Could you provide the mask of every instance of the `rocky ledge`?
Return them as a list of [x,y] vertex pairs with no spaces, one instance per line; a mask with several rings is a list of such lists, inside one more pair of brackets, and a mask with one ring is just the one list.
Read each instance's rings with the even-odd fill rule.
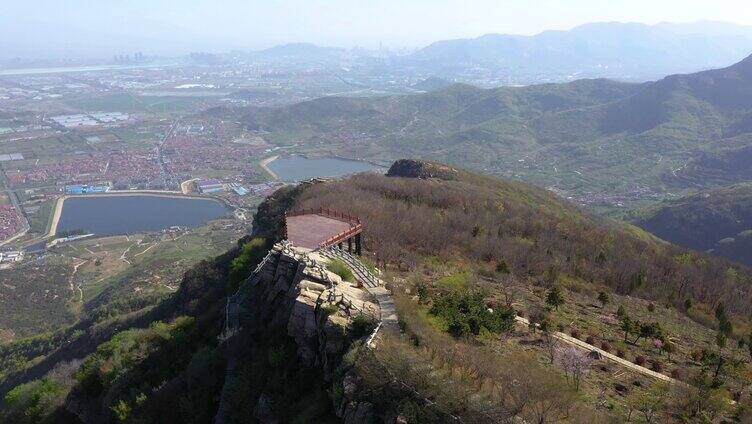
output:
[[[252,275],[242,284],[240,289],[228,302],[228,329],[229,333],[260,332],[262,326],[278,326],[287,330],[287,334],[295,341],[299,360],[307,366],[321,369],[324,379],[333,383],[348,374],[340,368],[342,356],[349,350],[354,339],[353,323],[357,317],[366,317],[375,322],[380,318],[380,311],[378,303],[371,294],[354,282],[343,281],[340,277],[326,268],[328,260],[317,253],[296,247],[285,241],[275,245]],[[362,404],[344,396],[334,408],[344,422],[368,422],[372,413],[370,404]],[[264,406],[269,401],[262,396],[258,401],[256,418],[263,422],[275,422]],[[243,360],[242,356],[233,354],[230,348],[229,365]],[[221,405],[216,422],[222,423],[224,413]],[[234,365],[230,365],[227,378],[232,379]],[[340,380],[335,383],[345,385],[345,380]]]

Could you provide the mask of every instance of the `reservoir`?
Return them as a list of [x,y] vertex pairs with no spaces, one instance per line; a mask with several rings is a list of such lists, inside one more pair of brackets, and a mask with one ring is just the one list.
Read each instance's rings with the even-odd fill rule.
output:
[[291,155],[293,156],[279,158],[272,161],[266,165],[278,178],[284,181],[294,182],[319,177],[337,177],[361,172],[378,170],[382,168],[367,162],[330,157],[328,158],[309,158],[298,155]]
[[231,211],[220,202],[210,199],[186,198],[152,195],[93,195],[86,197],[71,197],[64,201],[56,233],[79,230],[100,235],[113,235],[160,231],[174,226],[191,227],[201,226],[211,220],[229,215]]

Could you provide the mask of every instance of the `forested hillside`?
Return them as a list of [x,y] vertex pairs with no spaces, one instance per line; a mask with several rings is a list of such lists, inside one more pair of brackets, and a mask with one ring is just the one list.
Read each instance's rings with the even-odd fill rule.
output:
[[743,160],[752,143],[752,127],[749,122],[752,111],[752,57],[730,67],[686,75],[673,75],[652,83],[628,84],[604,80],[583,80],[570,83],[486,89],[457,85],[420,95],[364,99],[329,97],[280,108],[257,108],[229,112],[268,140],[282,145],[297,144],[299,149],[386,160],[407,156],[435,159],[502,175],[513,176],[587,198],[641,192],[650,195],[739,182],[749,176]]
[[643,228],[668,241],[694,249],[713,253],[752,266],[752,184],[745,183],[702,192],[695,195],[667,202],[649,211],[646,216],[638,218],[635,222]]
[[[471,259],[492,268],[503,262],[510,270],[544,280],[552,272],[566,274],[593,284],[609,285],[616,292],[664,301],[673,300],[678,306],[688,297],[713,305],[724,301],[728,308],[740,314],[752,307],[752,295],[746,288],[752,274],[747,268],[667,244],[633,226],[591,216],[547,191],[522,183],[498,179],[451,168],[450,174],[437,165],[431,165],[435,169],[428,179],[382,177],[371,175],[356,176],[343,181],[313,186],[303,193],[298,205],[305,208],[328,206],[360,216],[366,223],[366,248],[375,253],[380,263],[397,263],[409,269],[418,265],[425,256],[436,256],[448,261],[456,257]],[[398,161],[392,168],[398,175],[421,176],[420,171],[402,170]],[[738,270],[733,279],[726,279],[729,268]]]
[[[438,163],[404,160],[396,162],[386,176],[369,174],[282,188],[260,206],[254,220],[254,235],[240,241],[239,247],[212,261],[203,262],[185,275],[179,291],[157,306],[86,326],[84,322],[53,339],[26,340],[0,348],[2,358],[13,358],[0,385],[3,397],[0,422],[202,422],[210,422],[220,411],[235,422],[373,422],[513,422],[620,422],[635,414],[653,417],[662,422],[728,419],[744,422],[749,416],[749,347],[750,268],[670,245],[630,225],[593,217],[545,190],[522,183],[477,174]],[[312,337],[300,339],[293,297],[279,295],[279,278],[248,286],[244,282],[275,240],[281,239],[284,211],[323,206],[358,215],[364,223],[364,264],[388,283],[401,324],[394,333],[383,331],[372,348],[364,346],[363,318],[356,318],[342,340],[334,323],[349,326],[336,309],[318,308]],[[246,324],[237,333],[227,333],[227,294],[244,291]],[[562,334],[636,364],[630,368],[583,351],[559,339]],[[352,276],[330,263],[344,279]],[[530,325],[516,321],[525,316]]]
[[[544,363],[561,364],[562,345],[552,346],[545,337],[513,331],[499,341],[474,326],[472,317],[466,325],[464,315],[446,311],[455,301],[459,308],[469,300],[452,298],[460,293],[478,293],[494,310],[507,305],[547,328],[556,328],[691,385],[692,390],[669,389],[654,382],[625,377],[609,366],[590,371],[579,390],[589,404],[612,405],[598,411],[619,421],[640,408],[631,403],[637,398],[656,404],[645,410],[659,415],[661,422],[698,420],[698,414],[717,417],[742,413],[722,399],[735,398],[747,406],[750,400],[742,394],[750,359],[746,346],[750,327],[746,317],[752,298],[748,288],[752,274],[749,268],[667,244],[632,226],[592,217],[544,190],[520,183],[478,175],[440,164],[415,161],[397,161],[386,176],[362,175],[343,180],[314,185],[300,194],[296,208],[327,206],[360,216],[364,223],[366,247],[375,265],[393,277],[395,291],[408,293],[399,306],[408,332],[430,351],[441,351],[441,342],[425,334],[436,328],[459,336],[478,335],[485,348],[510,355],[521,347]],[[466,367],[482,376],[488,375],[485,366],[470,359]],[[634,391],[624,388],[624,383],[644,387]]]

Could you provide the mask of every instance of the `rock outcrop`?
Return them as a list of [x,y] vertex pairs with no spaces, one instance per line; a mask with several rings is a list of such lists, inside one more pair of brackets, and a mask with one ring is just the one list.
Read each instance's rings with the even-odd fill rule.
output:
[[420,160],[408,159],[401,159],[393,163],[386,175],[392,177],[416,178],[425,179],[454,180],[458,179],[459,173],[457,169],[442,164]]
[[[227,376],[225,386],[232,385],[233,374],[238,362],[243,360],[237,352],[243,351],[244,346],[233,346],[235,335],[261,333],[264,327],[273,327],[285,328],[288,336],[294,340],[298,358],[304,366],[320,369],[324,379],[330,381],[335,378],[343,355],[350,347],[353,338],[351,334],[352,322],[357,316],[365,316],[375,321],[379,320],[380,312],[378,304],[368,292],[354,283],[343,281],[340,277],[326,269],[327,259],[317,253],[298,248],[284,241],[275,245],[254,272],[241,286],[238,292],[228,300],[226,333],[230,334]],[[372,409],[344,397],[335,408],[345,422],[371,422]],[[258,399],[257,418],[263,422],[274,422],[274,417],[269,415],[269,398]],[[217,423],[228,422],[222,417],[227,413],[225,405],[221,404],[216,419]]]

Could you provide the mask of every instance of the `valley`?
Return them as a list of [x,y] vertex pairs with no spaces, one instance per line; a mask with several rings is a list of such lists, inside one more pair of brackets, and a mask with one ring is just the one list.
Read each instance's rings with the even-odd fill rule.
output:
[[232,246],[245,232],[244,227],[228,219],[214,221],[195,229],[173,229],[165,232],[96,237],[62,243],[50,248],[43,254],[31,254],[22,262],[2,271],[3,283],[0,287],[0,300],[4,313],[0,323],[1,344],[24,339],[40,333],[52,333],[86,317],[100,319],[138,309],[174,292],[183,273],[201,260],[220,254]]
[[668,241],[702,251],[706,251],[752,266],[752,238],[752,219],[752,206],[750,202],[752,194],[752,187],[748,182],[704,191],[694,195],[673,200],[659,204],[642,213],[636,213],[631,217],[638,225]]
[[[631,84],[602,80],[583,80],[570,83],[511,88],[481,89],[465,85],[456,85],[425,94],[369,99],[329,97],[281,108],[248,108],[234,111],[229,115],[241,120],[250,131],[262,134],[271,143],[288,147],[293,139],[299,151],[310,152],[324,151],[345,156],[387,161],[403,157],[416,157],[444,161],[508,177],[526,180],[553,190],[565,198],[606,213],[614,213],[690,193],[700,187],[714,187],[744,180],[741,156],[751,140],[744,123],[751,106],[746,99],[752,87],[752,59],[748,58],[728,68],[693,74],[671,76],[655,82]],[[740,162],[718,164],[723,154]]]

